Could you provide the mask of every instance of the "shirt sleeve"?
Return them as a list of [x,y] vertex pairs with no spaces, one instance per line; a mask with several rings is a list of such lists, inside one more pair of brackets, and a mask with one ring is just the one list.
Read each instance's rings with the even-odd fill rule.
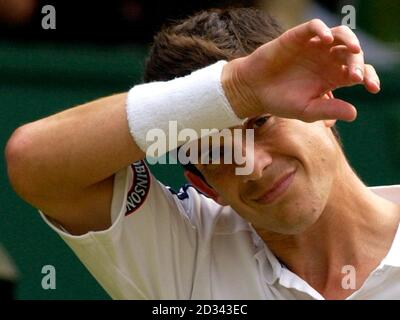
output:
[[91,232],[78,236],[71,235],[60,227],[55,225],[42,213],[40,214],[46,222],[67,244],[74,252],[94,277],[110,295],[114,299],[189,299],[193,282],[196,259],[198,252],[198,228],[196,221],[196,217],[192,215],[192,199],[183,191],[179,194],[174,194],[153,177],[143,161],[139,161],[120,171],[115,176],[111,210],[112,226],[106,230]]

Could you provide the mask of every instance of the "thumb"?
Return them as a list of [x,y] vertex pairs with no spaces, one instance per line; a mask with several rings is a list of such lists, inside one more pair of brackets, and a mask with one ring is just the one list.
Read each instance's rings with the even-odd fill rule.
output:
[[357,116],[357,111],[355,107],[351,104],[345,101],[338,99],[327,99],[323,97],[312,100],[308,105],[304,111],[303,115],[304,121],[311,122],[328,119],[335,119],[342,120],[350,122],[355,120]]

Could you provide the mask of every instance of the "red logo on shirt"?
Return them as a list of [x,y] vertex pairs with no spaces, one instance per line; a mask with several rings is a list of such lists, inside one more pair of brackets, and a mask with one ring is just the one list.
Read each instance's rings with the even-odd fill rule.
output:
[[126,216],[134,212],[142,206],[146,199],[150,188],[150,177],[149,170],[144,162],[145,161],[137,161],[130,166],[133,172],[133,181],[132,185],[127,194],[126,212],[125,215]]

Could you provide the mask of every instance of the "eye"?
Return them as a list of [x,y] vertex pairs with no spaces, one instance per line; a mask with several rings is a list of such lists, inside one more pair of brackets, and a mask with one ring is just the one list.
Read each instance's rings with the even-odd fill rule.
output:
[[250,123],[249,127],[252,129],[256,129],[262,127],[268,120],[271,116],[270,115],[266,115],[257,118]]

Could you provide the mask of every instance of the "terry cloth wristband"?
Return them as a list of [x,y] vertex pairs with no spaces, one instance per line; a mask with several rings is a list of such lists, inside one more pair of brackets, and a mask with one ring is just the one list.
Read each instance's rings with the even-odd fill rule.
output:
[[178,131],[187,128],[194,129],[201,138],[201,129],[220,129],[241,125],[245,120],[238,117],[233,111],[224,93],[221,82],[221,75],[223,67],[227,62],[222,60],[214,64],[194,72],[186,76],[163,82],[154,82],[135,86],[128,93],[126,108],[130,132],[138,146],[145,152],[154,140],[146,141],[146,135],[152,129],[161,129],[169,142],[169,121],[176,121]]

